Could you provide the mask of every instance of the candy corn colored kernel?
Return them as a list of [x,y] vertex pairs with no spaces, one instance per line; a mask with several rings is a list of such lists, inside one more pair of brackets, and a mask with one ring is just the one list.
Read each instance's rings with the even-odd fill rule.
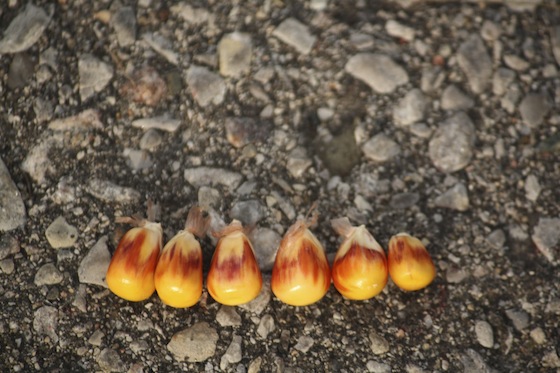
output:
[[401,233],[392,237],[389,243],[388,258],[388,263],[389,273],[394,283],[402,289],[410,291],[422,289],[427,286],[433,281],[436,271],[432,260],[427,250],[420,240],[405,233]]
[[335,257],[332,269],[332,274],[334,285],[341,294],[347,298],[355,300],[363,300],[371,298],[379,294],[386,285],[388,278],[387,260],[383,249],[363,225],[356,227],[351,226],[347,218],[332,220],[333,228],[341,235],[346,237],[340,246]]
[[276,297],[286,304],[297,306],[305,306],[316,302],[322,298],[328,290],[331,282],[331,272],[322,245],[308,228],[310,223],[300,220],[291,226],[281,242],[278,250],[272,272],[271,283],[271,288]]
[[216,301],[223,304],[232,306],[246,303],[254,299],[259,293],[262,287],[262,276],[256,260],[252,246],[249,240],[243,231],[243,227],[239,221],[235,220],[217,235],[221,237],[216,247],[208,274],[207,279],[207,287],[210,294]]
[[125,218],[117,220],[120,222],[133,222],[140,226],[127,231],[120,241],[111,261],[106,275],[106,279],[109,289],[118,296],[129,301],[141,301],[150,297],[153,293],[155,289],[154,280],[154,273],[162,244],[162,229],[160,224],[144,220],[138,220],[131,218]]
[[161,300],[167,305],[178,308],[190,307],[197,303],[202,293],[203,280],[202,265],[203,260],[201,247],[194,235],[202,237],[208,228],[210,218],[200,208],[195,206],[190,210],[185,227],[166,244],[159,259],[155,272],[155,286]]

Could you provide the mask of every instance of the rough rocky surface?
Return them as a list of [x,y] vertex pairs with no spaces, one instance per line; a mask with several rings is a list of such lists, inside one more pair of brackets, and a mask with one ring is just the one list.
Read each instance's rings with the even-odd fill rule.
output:
[[[325,0],[281,1],[95,1],[5,0],[0,7],[0,158],[0,287],[0,372],[93,372],[260,372],[559,372],[560,364],[558,345],[560,238],[560,113],[560,11],[554,1],[339,1]],[[248,232],[263,274],[263,288],[257,299],[240,307],[223,307],[205,293],[200,302],[188,310],[165,307],[156,294],[138,304],[119,299],[106,288],[104,278],[109,259],[128,226],[115,221],[118,216],[145,215],[147,199],[157,202],[165,241],[182,228],[189,208],[197,202],[209,210],[214,231],[235,217],[254,227]],[[438,270],[433,284],[418,292],[402,292],[392,282],[372,300],[356,302],[345,299],[332,287],[317,304],[296,308],[282,304],[270,291],[270,273],[279,241],[297,217],[305,215],[316,201],[319,217],[312,229],[332,259],[341,240],[328,224],[331,219],[347,216],[353,224],[365,224],[384,248],[393,234],[407,231],[423,240]],[[206,274],[216,240],[210,233],[201,240]],[[58,229],[48,228],[60,217]]]

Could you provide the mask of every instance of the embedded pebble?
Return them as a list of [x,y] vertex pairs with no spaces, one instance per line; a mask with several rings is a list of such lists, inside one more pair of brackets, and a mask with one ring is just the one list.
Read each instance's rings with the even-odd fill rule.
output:
[[151,151],[158,147],[162,143],[163,139],[162,135],[158,130],[154,129],[148,129],[141,138],[139,144],[140,149]]
[[136,340],[131,342],[129,346],[132,352],[136,354],[139,354],[140,352],[148,350],[150,346],[146,340]]
[[413,89],[406,94],[393,108],[393,120],[396,125],[401,126],[407,126],[424,119],[424,116],[429,104],[429,99],[424,95],[420,89]]
[[157,53],[166,59],[170,63],[174,65],[179,65],[179,55],[173,51],[173,47],[171,41],[162,35],[156,32],[152,33],[148,32],[142,35],[142,40]]
[[90,54],[82,54],[78,60],[79,80],[79,91],[82,102],[84,102],[95,94],[103,90],[113,77],[114,71],[113,67],[107,63],[102,61]]
[[494,344],[494,336],[492,326],[488,322],[481,320],[477,320],[475,324],[475,328],[474,328],[477,340],[480,345],[487,348],[492,348]]
[[375,355],[380,355],[384,354],[388,352],[390,348],[389,342],[386,339],[375,332],[374,331],[370,331],[369,335],[370,347],[372,351]]
[[527,312],[523,310],[509,309],[507,310],[506,311],[506,315],[512,322],[516,330],[520,331],[524,330],[529,324],[529,316]]
[[129,6],[123,6],[118,9],[111,17],[111,24],[114,29],[116,33],[118,43],[122,47],[126,47],[131,45],[135,43],[136,37],[136,17],[133,8]]
[[85,189],[90,194],[97,198],[106,202],[113,202],[130,203],[137,202],[140,198],[140,193],[132,188],[126,187],[122,187],[111,182],[110,181],[93,178],[89,182]]
[[229,143],[235,147],[240,148],[245,146],[248,144],[258,142],[263,142],[268,139],[273,128],[272,123],[266,120],[259,120],[254,118],[244,117],[237,117],[233,118],[227,118],[225,121],[226,136]]
[[173,335],[167,347],[176,360],[181,361],[187,360],[189,362],[202,362],[213,356],[214,356],[217,342],[219,338],[218,334],[214,328],[210,327],[208,323],[204,322],[199,322],[190,327],[183,330]]
[[233,190],[238,187],[244,177],[239,173],[220,168],[204,167],[197,167],[197,168],[184,169],[184,178],[192,185],[197,188],[203,186],[211,185],[212,186],[221,185],[230,189]]
[[114,349],[106,348],[101,351],[97,357],[96,361],[101,369],[106,372],[124,372],[126,369],[126,367],[119,355]]
[[459,112],[441,123],[439,127],[434,134],[429,144],[429,155],[434,165],[443,172],[449,173],[460,170],[467,166],[472,158],[473,152],[472,148],[475,140],[475,128],[470,118],[463,112]]
[[51,306],[43,306],[34,311],[33,328],[39,335],[45,335],[49,337],[52,342],[58,342],[57,328],[58,326],[58,310]]
[[49,157],[49,153],[52,148],[61,146],[63,143],[62,135],[56,135],[43,137],[29,152],[22,164],[21,168],[30,175],[34,181],[40,184],[45,181],[47,173],[54,173],[55,169],[52,161]]
[[288,156],[286,167],[289,173],[295,178],[300,178],[313,163],[311,159],[308,156],[305,148],[301,147],[296,147]]
[[35,63],[31,56],[26,53],[19,53],[14,56],[10,65],[7,77],[7,84],[8,88],[13,89],[21,88],[26,86],[33,75],[35,71]]
[[458,183],[436,198],[434,202],[436,206],[450,209],[460,211],[466,211],[469,207],[469,200],[468,196],[467,189],[463,183]]
[[489,41],[493,41],[498,40],[502,32],[500,25],[489,20],[485,20],[482,25],[481,30],[481,35],[484,40]]
[[313,338],[308,336],[303,336],[299,337],[297,342],[293,349],[295,349],[304,353],[308,352],[314,344],[314,342],[315,342]]
[[27,3],[23,11],[15,17],[3,33],[4,37],[0,41],[0,54],[16,53],[24,51],[28,49],[39,40],[51,19],[52,15],[48,15],[42,8],[35,6],[31,3]]
[[530,64],[519,56],[509,54],[505,54],[503,58],[506,66],[516,71],[520,71],[521,72],[526,70],[529,68]]
[[265,314],[261,319],[258,326],[257,331],[257,333],[261,338],[266,339],[270,333],[274,331],[275,329],[275,322],[273,316],[269,314]]
[[524,186],[526,198],[531,201],[536,202],[540,194],[542,188],[541,187],[537,177],[535,175],[531,174],[530,173],[525,180],[525,182]]
[[255,249],[255,256],[261,270],[267,272],[272,269],[275,259],[277,249],[282,238],[275,230],[269,228],[259,227],[250,233],[250,239]]
[[144,105],[155,106],[159,104],[165,97],[168,91],[167,85],[156,69],[148,65],[143,65],[143,66],[135,70],[131,73],[129,78],[122,86],[120,91],[123,96],[127,96],[133,101]]
[[223,36],[218,45],[219,64],[220,74],[224,76],[238,77],[250,71],[251,60],[252,56],[252,44],[250,34],[238,32],[234,32]]
[[538,327],[532,330],[531,329],[530,335],[534,342],[540,345],[544,344],[546,341],[546,335],[542,328]]
[[100,347],[103,341],[103,339],[105,335],[102,331],[98,329],[89,337],[88,342],[90,344],[97,347]]
[[12,274],[15,269],[15,264],[13,260],[14,259],[9,258],[8,259],[0,260],[0,272],[8,275]]
[[0,157],[0,231],[8,231],[16,229],[24,225],[26,221],[26,211],[23,199],[17,187],[12,178],[8,169]]
[[293,18],[286,18],[272,33],[272,35],[296,49],[300,54],[309,54],[311,51],[316,40],[316,37],[310,33],[308,27],[297,20]]
[[260,315],[264,311],[268,305],[270,301],[272,296],[270,288],[269,279],[263,278],[263,285],[259,294],[255,299],[247,303],[238,306],[243,309],[256,315]]
[[173,133],[178,129],[181,124],[181,120],[177,119],[169,118],[165,116],[159,116],[157,117],[143,118],[132,121],[131,125],[136,128],[140,128],[146,130],[155,129]]
[[390,36],[396,37],[410,42],[410,41],[414,40],[415,32],[414,28],[406,26],[394,20],[388,20],[385,25],[385,29]]
[[544,255],[546,259],[552,263],[555,262],[559,249],[558,244],[560,240],[560,218],[544,218],[540,217],[538,224],[534,229],[532,239],[538,250]]
[[345,67],[346,71],[357,79],[361,80],[367,84],[375,91],[379,93],[391,93],[399,86],[408,83],[409,80],[408,73],[388,56],[382,54],[360,53],[350,58]]
[[123,152],[123,156],[128,158],[128,163],[132,170],[138,171],[150,168],[153,164],[153,162],[150,155],[147,151],[135,149],[125,148]]
[[442,109],[451,111],[460,110],[465,110],[469,109],[474,106],[474,101],[463,92],[455,85],[450,85],[443,91],[441,99],[441,105]]
[[530,93],[524,97],[519,106],[519,111],[524,122],[526,124],[530,127],[535,127],[541,124],[548,113],[551,110],[552,106],[547,95],[540,93]]
[[171,13],[177,15],[187,22],[194,25],[198,25],[204,23],[208,21],[210,17],[210,13],[206,9],[202,8],[196,8],[189,5],[185,2],[181,2],[177,4],[170,7]]
[[80,284],[77,289],[75,293],[75,296],[71,304],[83,313],[87,312],[87,308],[86,291],[87,293],[86,285],[82,284]]
[[442,70],[440,66],[429,66],[422,69],[421,82],[420,86],[422,91],[426,93],[431,93],[440,88],[445,80],[446,76]]
[[369,139],[362,147],[362,150],[365,156],[369,159],[376,162],[384,162],[389,160],[399,155],[401,151],[399,145],[383,133],[381,133]]
[[63,248],[72,247],[77,240],[79,235],[77,228],[67,223],[66,219],[62,216],[60,216],[52,222],[47,229],[45,233],[47,239],[52,248],[58,249],[59,248]]
[[216,315],[216,320],[221,327],[230,326],[242,326],[242,321],[241,316],[237,313],[235,307],[228,306],[222,305],[218,311]]
[[460,46],[457,53],[457,61],[467,78],[471,90],[475,93],[482,93],[485,89],[492,75],[492,61],[482,39],[477,34],[473,34],[465,41]]
[[201,107],[205,107],[211,104],[218,105],[223,102],[227,89],[225,82],[219,75],[212,72],[205,67],[192,65],[187,71],[186,77],[186,81],[192,96]]
[[369,373],[391,373],[392,369],[390,365],[383,363],[371,360],[367,362],[366,367]]
[[498,68],[493,75],[492,80],[492,90],[495,95],[501,96],[505,94],[510,86],[514,81],[517,74],[512,70],[505,68]]
[[201,207],[207,209],[213,208],[218,206],[221,200],[221,194],[217,189],[205,186],[201,186],[198,191],[198,202]]
[[469,273],[463,269],[457,267],[453,265],[452,265],[447,268],[446,273],[446,281],[449,283],[455,284],[460,283],[464,280],[469,276]]
[[506,241],[506,237],[504,231],[500,229],[497,229],[489,234],[486,238],[486,241],[492,246],[497,249],[502,249]]
[[241,361],[242,357],[242,338],[239,336],[234,334],[232,340],[232,341],[224,354],[221,358],[220,363],[220,368],[222,371],[226,370],[229,365],[237,363]]
[[467,349],[465,353],[460,354],[460,360],[463,367],[463,373],[494,373],[495,371],[489,367],[483,358],[479,353],[472,349]]
[[254,225],[262,219],[266,215],[266,210],[264,206],[257,200],[250,200],[246,201],[239,201],[233,205],[230,211],[230,218],[239,220],[245,225]]
[[92,284],[107,287],[105,276],[111,260],[111,256],[107,244],[108,236],[102,236],[90,250],[82,260],[78,268],[78,278],[80,283],[85,284]]
[[409,131],[416,136],[425,139],[430,138],[433,132],[432,128],[431,128],[425,123],[416,123],[409,126]]
[[100,114],[98,110],[94,109],[86,109],[78,114],[71,116],[59,119],[52,120],[48,125],[48,128],[54,131],[68,131],[77,132],[88,131],[94,129],[102,129],[104,126],[100,119]]
[[48,263],[39,268],[39,269],[36,273],[34,279],[35,286],[52,285],[59,284],[63,279],[63,275],[53,263]]

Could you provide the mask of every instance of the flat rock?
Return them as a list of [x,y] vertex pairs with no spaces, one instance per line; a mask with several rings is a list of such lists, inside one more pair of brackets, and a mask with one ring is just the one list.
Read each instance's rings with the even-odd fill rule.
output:
[[552,107],[548,96],[544,94],[540,93],[529,93],[524,97],[519,106],[519,111],[524,123],[528,126],[533,128],[541,124],[551,109]]
[[396,125],[401,126],[407,126],[424,119],[424,116],[430,102],[428,98],[424,95],[420,89],[413,89],[406,94],[393,108],[393,120]]
[[170,63],[174,65],[179,65],[179,55],[172,49],[173,47],[171,41],[162,35],[156,32],[152,33],[149,32],[142,35],[142,40],[157,53],[166,59]]
[[202,186],[212,186],[221,185],[227,187],[231,190],[233,190],[239,186],[243,178],[241,174],[221,168],[205,167],[198,167],[184,170],[184,178],[192,185],[198,188]]
[[139,147],[143,150],[152,151],[158,147],[163,141],[163,137],[160,131],[153,129],[148,129],[142,136],[139,143]]
[[308,27],[297,20],[293,18],[287,18],[273,31],[272,35],[276,37],[285,43],[295,48],[299,53],[306,54],[310,53],[316,40],[316,37],[310,33]]
[[111,182],[110,181],[93,178],[88,183],[85,189],[88,193],[101,200],[108,202],[117,202],[126,203],[137,202],[140,198],[140,193],[132,188],[126,187],[122,187]]
[[23,11],[14,18],[3,34],[4,36],[0,42],[0,54],[15,53],[21,52],[28,49],[39,40],[51,19],[51,15],[48,15],[42,8],[35,6],[31,3],[28,3]]
[[250,34],[238,32],[234,32],[223,36],[218,45],[219,65],[221,75],[225,76],[238,77],[250,71],[250,69],[252,54],[252,44]]
[[457,85],[450,85],[443,91],[441,99],[441,105],[442,109],[451,111],[460,110],[466,110],[472,108],[474,105],[474,101],[456,86]]
[[511,320],[514,326],[518,331],[522,331],[529,326],[529,315],[526,311],[522,310],[514,309],[509,309],[505,312],[507,317]]
[[315,342],[313,338],[309,336],[302,336],[300,337],[299,337],[297,342],[293,349],[295,349],[301,352],[305,353],[309,351],[314,344],[314,342]]
[[98,285],[107,288],[107,284],[105,279],[106,273],[110,263],[111,257],[107,244],[107,236],[102,236],[90,250],[82,260],[78,268],[78,276],[80,283]]
[[481,355],[472,349],[467,349],[464,353],[460,354],[460,361],[463,366],[463,373],[497,373],[497,371],[489,367]]
[[540,218],[538,224],[534,229],[532,239],[537,248],[551,263],[555,263],[558,253],[560,249],[559,245],[560,237],[560,218]]
[[520,57],[516,55],[511,54],[507,54],[503,57],[505,65],[514,70],[522,72],[526,70],[530,67],[530,65],[527,61]]
[[21,195],[17,187],[12,179],[8,169],[0,157],[0,231],[8,231],[16,229],[24,225],[26,221],[26,209]]
[[255,256],[261,270],[267,272],[271,271],[275,260],[277,249],[282,238],[275,230],[263,227],[258,227],[251,232],[250,239],[255,250]]
[[132,45],[136,40],[136,18],[135,13],[132,7],[128,6],[123,6],[118,9],[111,17],[111,24],[116,34],[118,43],[122,47],[126,47]]
[[373,331],[372,330],[369,334],[370,347],[372,351],[375,355],[382,355],[388,352],[390,347],[388,342],[385,338]]
[[474,93],[482,93],[485,89],[492,75],[492,61],[485,46],[483,41],[478,34],[472,34],[468,39],[461,44],[457,53],[457,60],[459,65],[465,74],[471,89]]
[[35,285],[38,286],[49,285],[53,285],[61,283],[63,279],[63,275],[53,263],[48,263],[39,268],[35,275],[34,280]]
[[192,95],[195,100],[201,107],[205,107],[211,104],[218,105],[223,102],[227,89],[225,82],[219,75],[212,72],[205,67],[197,66],[191,66],[187,71],[186,78],[186,82]]
[[45,335],[49,337],[54,343],[58,342],[58,336],[57,332],[58,322],[58,310],[51,306],[43,306],[34,311],[33,328],[39,335]]
[[142,118],[132,121],[131,125],[136,128],[140,128],[146,131],[151,129],[155,129],[173,133],[178,129],[181,124],[181,120],[167,117],[165,116],[158,116],[156,117]]
[[0,261],[6,258],[9,256],[14,255],[20,252],[20,245],[18,240],[10,235],[5,233],[0,235]]
[[55,119],[48,123],[48,128],[54,131],[61,131],[82,132],[97,129],[102,129],[104,126],[101,120],[99,111],[95,109],[86,109],[78,114],[63,118]]
[[34,181],[40,184],[45,182],[47,173],[54,173],[55,169],[52,161],[49,156],[50,150],[54,147],[60,147],[63,143],[63,139],[61,135],[55,135],[43,137],[29,152],[22,164],[22,169],[29,174]]
[[391,196],[390,205],[393,209],[407,209],[415,205],[420,199],[420,194],[413,192],[405,192],[401,193],[398,193]]
[[391,93],[399,86],[408,83],[409,79],[407,72],[400,66],[396,63],[388,56],[382,54],[360,53],[350,58],[345,67],[346,71],[353,76],[369,85],[373,90],[379,93]]
[[7,84],[8,88],[13,89],[21,88],[26,86],[32,77],[35,72],[35,68],[36,64],[29,54],[25,53],[17,53],[13,58],[9,68],[7,79]]
[[79,80],[79,91],[82,102],[86,101],[86,100],[104,89],[113,77],[114,71],[113,67],[107,63],[100,60],[90,54],[82,54],[78,60]]
[[266,339],[271,332],[274,331],[275,327],[275,323],[274,319],[271,314],[267,314],[262,317],[260,321],[257,329],[257,333],[261,338]]
[[462,169],[468,165],[473,155],[473,147],[475,139],[475,128],[469,117],[463,112],[459,112],[441,123],[439,127],[435,132],[429,144],[429,155],[434,165],[443,172],[454,172]]
[[199,8],[193,7],[186,2],[181,2],[177,4],[170,7],[170,12],[180,17],[184,20],[190,24],[197,25],[204,23],[208,21],[211,15],[209,11],[203,8]]
[[230,144],[237,148],[241,148],[251,143],[264,142],[269,138],[273,126],[270,121],[246,117],[230,117],[225,120],[226,138]]
[[531,174],[530,173],[525,180],[525,182],[524,186],[526,198],[531,201],[536,202],[539,196],[542,189],[537,177],[535,175]]
[[50,224],[45,233],[47,239],[52,248],[58,249],[63,248],[72,247],[77,240],[79,235],[77,228],[69,224],[63,216],[59,216]]
[[221,327],[228,326],[242,326],[242,321],[241,316],[236,312],[236,308],[231,306],[222,305],[218,311],[216,315],[216,320]]
[[492,79],[492,88],[494,95],[501,96],[505,94],[510,86],[514,81],[517,74],[512,70],[505,68],[498,68],[494,73]]
[[384,162],[389,160],[399,155],[401,150],[399,145],[394,141],[384,134],[380,133],[369,140],[362,146],[362,150],[364,154],[367,158],[376,162]]
[[189,362],[202,362],[213,356],[214,356],[217,342],[219,338],[218,334],[214,328],[210,327],[208,323],[204,322],[198,322],[191,327],[183,330],[175,334],[167,346],[167,348],[172,354],[176,360],[181,361],[187,360]]
[[240,221],[245,225],[255,225],[266,215],[266,210],[264,206],[257,200],[249,200],[247,201],[240,201],[235,203],[232,207],[230,211],[230,216],[232,219],[236,219]]
[[366,367],[369,373],[391,373],[392,369],[390,365],[383,363],[371,360],[367,362]]
[[437,207],[446,208],[459,211],[466,211],[469,207],[469,200],[468,196],[467,189],[463,183],[458,183],[436,198],[434,202]]
[[493,348],[494,342],[494,338],[492,326],[488,322],[481,320],[477,320],[474,328],[477,340],[480,345],[486,348]]
[[288,171],[294,178],[298,178],[302,177],[308,168],[312,166],[313,162],[308,156],[307,151],[304,147],[297,147],[292,150],[288,156],[286,167]]
[[405,40],[409,42],[413,40],[415,36],[415,32],[414,28],[404,25],[394,20],[388,20],[385,25],[385,29],[390,36],[398,38]]
[[234,364],[240,362],[242,358],[242,338],[237,335],[233,335],[232,341],[228,347],[226,351],[222,356],[220,362],[220,370],[225,371],[230,364]]
[[105,348],[98,355],[96,360],[100,368],[105,372],[122,372],[126,371],[126,367],[119,355],[118,352],[110,348]]

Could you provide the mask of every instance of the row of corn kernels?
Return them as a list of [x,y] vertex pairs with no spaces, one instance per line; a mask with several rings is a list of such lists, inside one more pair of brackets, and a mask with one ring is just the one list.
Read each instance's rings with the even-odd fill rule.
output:
[[[332,281],[339,292],[348,299],[361,300],[368,299],[380,293],[385,286],[390,275],[396,285],[405,290],[416,290],[426,287],[435,278],[435,268],[430,256],[424,246],[418,239],[403,233],[393,236],[389,242],[388,259],[383,249],[364,226],[355,227],[345,218],[332,220],[333,227],[344,239],[336,254],[331,271],[322,245],[309,229],[316,219],[299,220],[289,228],[279,246],[272,272],[271,289],[275,296],[285,303],[296,306],[309,305],[321,299],[328,290]],[[118,296],[131,301],[140,301],[149,298],[155,290],[165,304],[179,308],[189,307],[197,303],[202,293],[203,282],[202,255],[201,246],[194,236],[203,237],[209,228],[209,217],[199,207],[193,207],[189,212],[185,228],[172,238],[162,249],[162,226],[150,220],[131,218],[118,218],[118,222],[134,223],[136,227],[126,232],[120,241],[109,266],[106,277],[109,289]],[[259,294],[262,286],[262,276],[255,258],[254,250],[239,221],[235,220],[228,226],[214,234],[219,240],[215,249],[207,277],[207,290],[217,302],[227,305],[238,305],[249,302]]]

